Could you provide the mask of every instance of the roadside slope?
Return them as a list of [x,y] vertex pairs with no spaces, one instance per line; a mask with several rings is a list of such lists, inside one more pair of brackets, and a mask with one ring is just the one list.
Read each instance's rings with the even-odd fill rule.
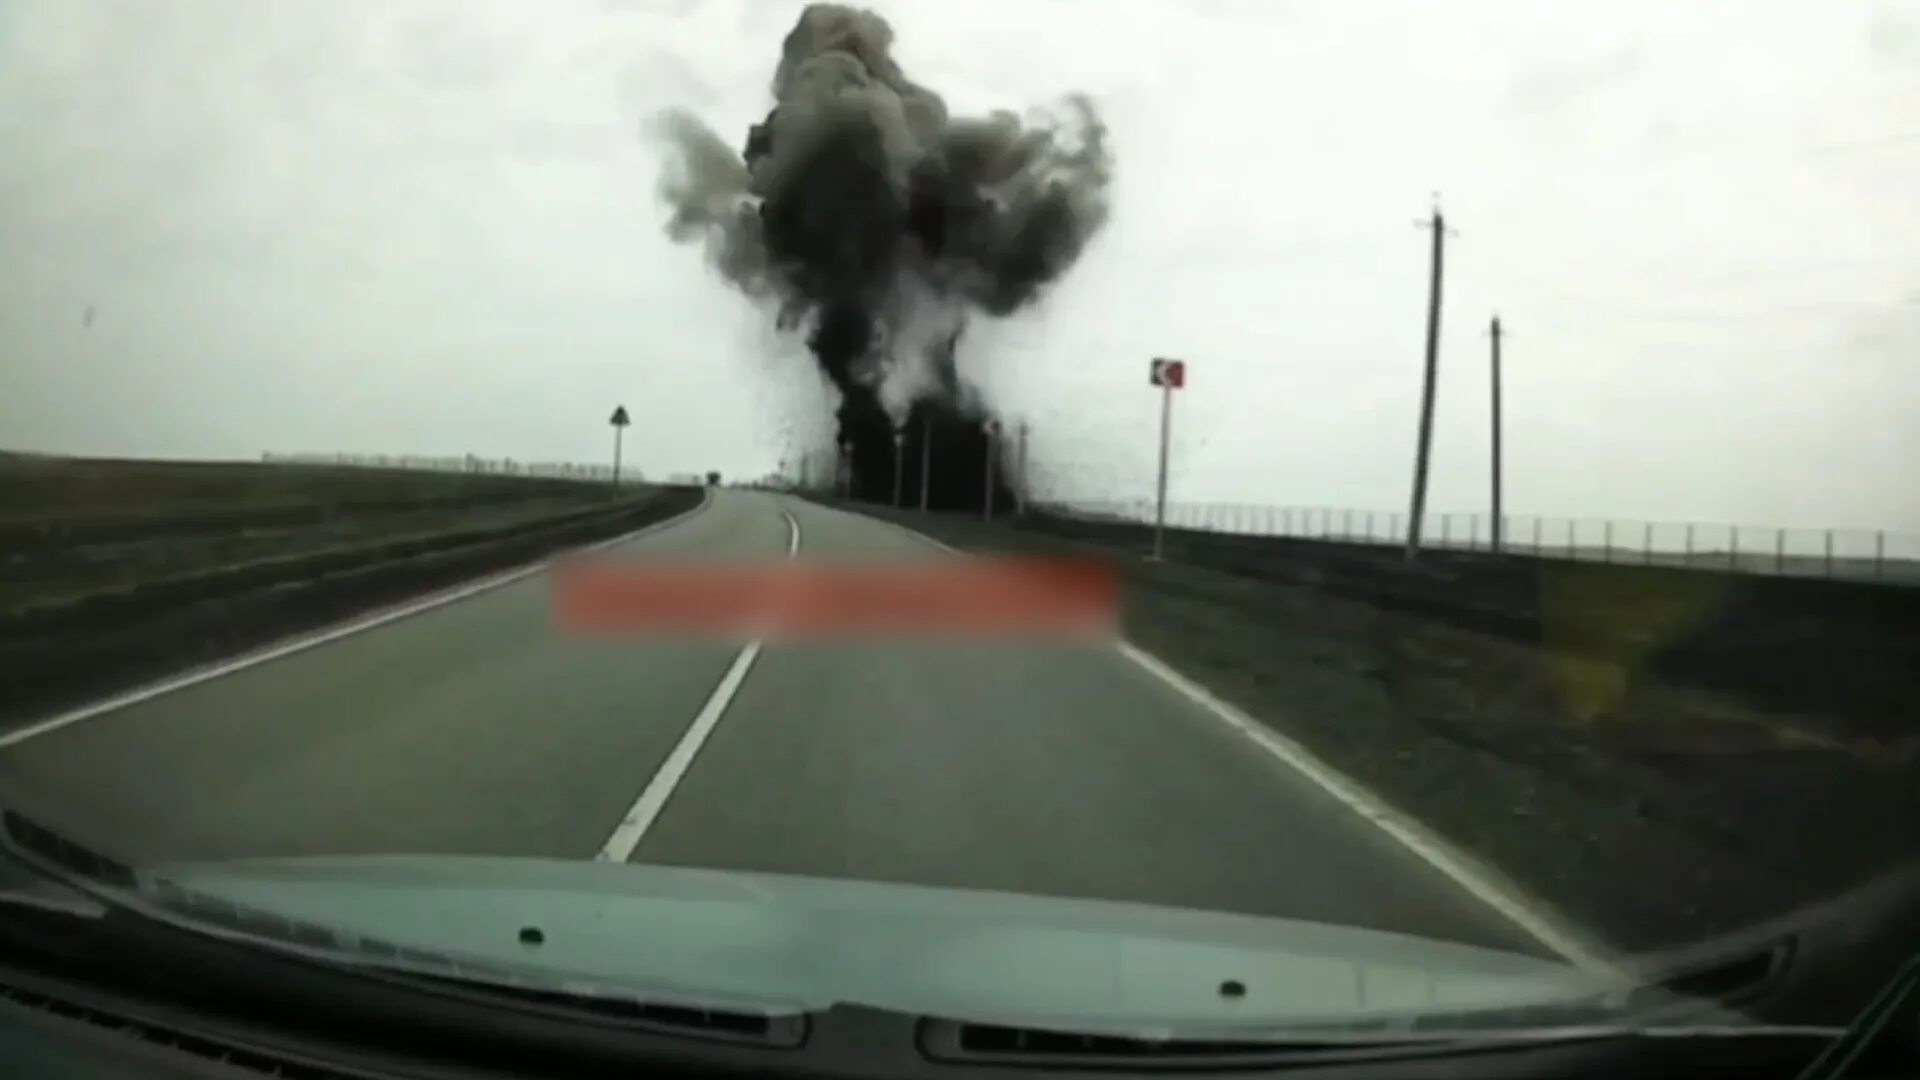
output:
[[622,488],[553,481],[281,466],[26,459],[0,466],[0,529],[9,554],[0,583],[0,724],[14,723],[313,627],[674,516],[698,505],[705,492],[695,488]]
[[968,551],[1078,552],[1113,559],[1123,581],[1124,627],[1128,637],[1256,717],[1270,720],[1307,748],[1615,945],[1634,952],[1689,944],[1826,899],[1904,864],[1920,846],[1920,766],[1908,749],[1876,740],[1836,738],[1821,718],[1667,682],[1643,667],[1605,662],[1366,603],[1300,582],[1281,582],[1193,562],[1147,563],[1129,546],[952,515],[923,515],[861,505],[858,512],[893,520]]

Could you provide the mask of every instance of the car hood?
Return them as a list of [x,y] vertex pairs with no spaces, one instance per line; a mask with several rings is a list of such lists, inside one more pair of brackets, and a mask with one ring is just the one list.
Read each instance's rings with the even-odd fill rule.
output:
[[1293,920],[1109,902],[833,879],[646,865],[464,857],[375,856],[277,859],[160,866],[139,872],[143,896],[199,923],[365,962],[598,993],[614,992],[707,1004],[746,1003],[777,1010],[859,1004],[955,1019],[1174,1031],[1313,1026],[1594,1000],[1628,989],[1624,982],[1542,958],[1371,930]]

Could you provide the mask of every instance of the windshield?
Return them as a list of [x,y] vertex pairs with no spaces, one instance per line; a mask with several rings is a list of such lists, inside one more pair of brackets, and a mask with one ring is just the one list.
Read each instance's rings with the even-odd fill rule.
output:
[[[1719,1023],[1840,1024],[1912,950],[1910,894],[1891,887],[1920,841],[1920,487],[1920,277],[1920,12],[1905,3],[1561,6],[1522,2],[998,4],[600,3],[20,3],[0,7],[0,251],[0,803],[137,871],[121,898],[205,920],[244,908],[318,929],[292,944],[340,952],[364,938],[419,957],[693,1000],[877,1005],[930,1015],[1154,1032],[1414,1022],[1547,1027],[1590,1007],[1633,1022],[1658,995],[1719,1002]],[[1794,971],[1831,961],[1852,975],[1818,1007],[1773,993]]]

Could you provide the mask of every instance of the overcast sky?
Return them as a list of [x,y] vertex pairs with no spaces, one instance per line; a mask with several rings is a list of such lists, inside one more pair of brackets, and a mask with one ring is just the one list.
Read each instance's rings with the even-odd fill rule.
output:
[[[1428,247],[1415,223],[1438,191],[1450,224],[1432,508],[1474,510],[1486,503],[1487,317],[1507,322],[1508,508],[1523,513],[1920,529],[1920,2],[1618,2],[1119,2],[885,3],[903,66],[960,112],[1049,105],[1072,90],[1090,93],[1110,120],[1117,163],[1114,218],[1074,271],[1033,311],[973,328],[960,362],[1005,416],[1031,422],[1034,471],[1060,494],[1144,496],[1151,490],[1156,404],[1144,371],[1153,354],[1187,357],[1193,382],[1176,406],[1175,498],[1403,509],[1417,417]],[[0,446],[94,453],[253,457],[264,449],[481,454],[599,461],[613,403],[633,413],[627,446],[644,470],[757,473],[828,429],[829,399],[802,348],[662,233],[650,116],[684,105],[732,139],[763,113],[777,48],[800,4],[751,0],[603,3],[448,0],[0,0]]]

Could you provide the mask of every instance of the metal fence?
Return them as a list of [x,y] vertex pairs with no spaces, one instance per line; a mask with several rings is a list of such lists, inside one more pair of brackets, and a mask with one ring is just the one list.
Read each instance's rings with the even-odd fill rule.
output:
[[[1920,585],[1920,534],[1881,530],[1817,529],[1505,514],[1500,549],[1506,555],[1637,565],[1686,567],[1789,576],[1820,577]],[[1168,502],[1168,528],[1231,534],[1288,537],[1398,548],[1406,542],[1407,514],[1330,507],[1288,507],[1232,503]],[[1484,513],[1438,513],[1425,515],[1422,524],[1422,548],[1492,553],[1492,515]],[[1035,509],[1075,518],[1151,523],[1154,509],[1151,500],[1052,500],[1034,503]]]
[[[1920,533],[1853,529],[1819,529],[1532,515],[1504,515],[1500,551],[1507,556],[1554,558],[1607,563],[1712,569],[1772,575],[1831,578],[1920,585]],[[1398,548],[1406,542],[1407,514],[1350,508],[1180,501],[1167,503],[1168,527],[1229,534],[1299,538]],[[1422,548],[1489,553],[1493,552],[1492,514],[1482,512],[1426,514],[1422,521]],[[844,476],[838,456],[830,450],[794,455],[761,483],[765,486],[824,492],[836,489]],[[1151,523],[1155,509],[1152,500],[1034,499],[1029,509],[1075,518]]]
[[[511,458],[489,458],[470,454],[454,456],[400,455],[339,453],[268,453],[261,454],[263,463],[325,465],[565,479],[612,481],[613,470],[610,464],[589,464],[569,462],[521,461]],[[618,480],[622,484],[640,484],[646,482],[637,468],[623,466]]]

